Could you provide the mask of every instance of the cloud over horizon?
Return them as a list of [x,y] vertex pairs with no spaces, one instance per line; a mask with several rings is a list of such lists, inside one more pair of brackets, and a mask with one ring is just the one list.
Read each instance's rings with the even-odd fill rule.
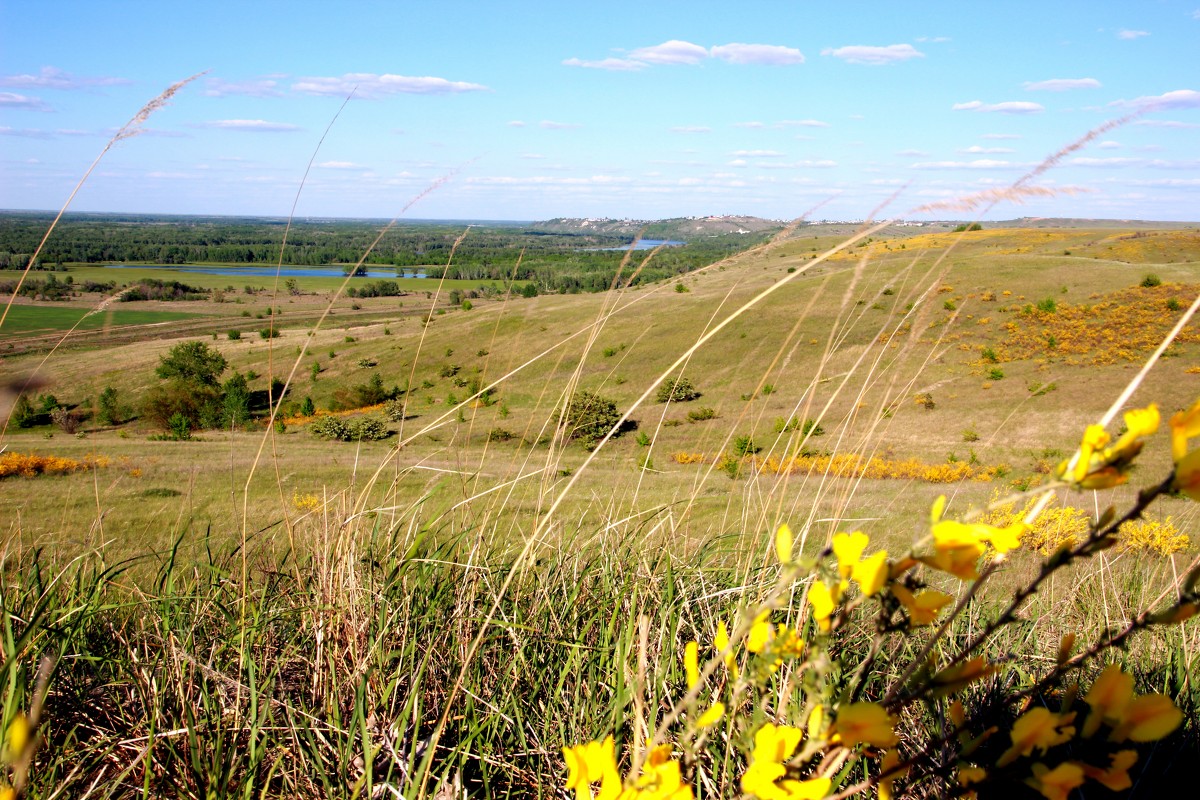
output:
[[1026,82],[1023,87],[1028,91],[1052,91],[1057,92],[1088,88],[1099,88],[1103,85],[1095,78],[1084,78],[1080,79],[1052,79],[1035,82]]
[[992,104],[985,104],[977,100],[964,103],[953,104],[952,110],[967,110],[971,111],[1016,114],[1038,113],[1045,110],[1043,106],[1037,103],[1025,101],[1009,101]]
[[10,92],[0,92],[0,108],[31,110],[44,112],[48,112],[52,110],[49,104],[39,98]]
[[90,89],[103,86],[131,85],[132,81],[123,78],[107,76],[95,77],[79,77],[54,67],[43,67],[37,75],[27,74],[0,76],[0,86],[44,88],[71,91],[69,90]]
[[822,55],[831,56],[852,64],[879,66],[902,62],[914,58],[922,58],[926,55],[908,44],[894,44],[886,46],[853,45],[836,48],[826,48],[821,51]]
[[192,127],[249,132],[294,132],[302,130],[300,126],[290,123],[274,122],[258,119],[253,120],[247,119],[228,119],[226,120],[216,120],[193,124]]
[[416,77],[393,74],[347,73],[339,77],[309,77],[298,79],[291,87],[292,91],[321,96],[347,96],[353,91],[356,96],[370,98],[398,94],[449,94],[490,90],[487,86],[475,83],[448,80],[444,78],[427,76]]
[[563,60],[562,64],[566,66],[613,71],[634,72],[650,66],[696,66],[711,58],[737,65],[787,66],[805,63],[804,54],[798,49],[781,45],[746,43],[731,43],[707,48],[701,45],[682,40],[669,40],[657,45],[637,48],[631,51],[623,58],[612,57],[595,60],[582,59],[574,57]]

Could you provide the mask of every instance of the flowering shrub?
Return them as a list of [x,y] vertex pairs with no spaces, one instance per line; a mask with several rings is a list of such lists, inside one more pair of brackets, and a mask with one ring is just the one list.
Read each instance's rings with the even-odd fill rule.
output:
[[14,476],[29,477],[40,475],[60,475],[107,466],[111,462],[107,457],[88,455],[82,461],[58,456],[43,456],[32,453],[28,454],[13,452],[0,453],[0,479]]
[[[1185,716],[1166,693],[1136,694],[1133,676],[1109,663],[1088,683],[1077,675],[1145,629],[1188,620],[1200,609],[1200,566],[1175,585],[1159,608],[1146,609],[1076,652],[1075,634],[1065,635],[1043,674],[1015,682],[1006,677],[1004,661],[989,658],[988,644],[1057,571],[1113,546],[1175,546],[1178,534],[1168,520],[1157,524],[1141,518],[1156,497],[1174,491],[1200,501],[1200,449],[1188,452],[1189,440],[1200,435],[1200,402],[1170,419],[1175,467],[1163,482],[1142,490],[1134,506],[1119,518],[1114,509],[1093,521],[1071,506],[1048,514],[1042,509],[1056,488],[1086,489],[1119,486],[1160,420],[1155,405],[1125,414],[1125,433],[1113,442],[1102,426],[1089,426],[1076,455],[1055,469],[1056,483],[1043,488],[1019,516],[1011,503],[976,521],[947,518],[944,496],[933,503],[927,534],[902,555],[875,548],[864,531],[837,533],[816,557],[795,556],[794,535],[785,523],[773,536],[778,579],[768,596],[718,625],[707,642],[687,641],[681,652],[684,680],[675,703],[652,736],[632,750],[624,778],[614,737],[563,748],[567,787],[580,800],[689,799],[716,767],[705,745],[711,739],[729,742],[740,765],[740,792],[765,800],[873,795],[890,799],[910,788],[923,796],[971,796],[983,787],[1002,797],[1027,788],[1050,800],[1064,800],[1077,787],[1096,784],[1117,792],[1131,787],[1143,746],[1173,734]],[[1014,549],[1031,545],[1052,555],[991,619],[972,618],[969,633],[953,637],[947,634],[981,588]],[[957,596],[931,587],[933,579],[962,587]],[[696,454],[677,453],[674,460],[689,464]],[[987,681],[991,690],[972,691]]]
[[[919,480],[931,483],[950,483],[964,480],[989,481],[1008,473],[1007,465],[984,467],[963,462],[930,464],[914,459],[893,460],[876,457],[867,458],[851,453],[829,455],[803,455],[781,458],[776,456],[760,457],[749,457],[750,464],[760,473],[784,474],[817,474],[848,478]],[[674,462],[683,464],[720,463],[724,456],[713,457],[694,452],[678,452],[671,455]]]

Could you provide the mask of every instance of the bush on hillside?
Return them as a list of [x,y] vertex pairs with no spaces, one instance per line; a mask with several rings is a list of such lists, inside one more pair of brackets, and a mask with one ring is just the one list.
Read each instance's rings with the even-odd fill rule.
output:
[[566,440],[579,440],[586,448],[591,449],[616,426],[621,416],[617,409],[616,401],[587,390],[579,390],[573,394],[566,406],[561,413]]
[[661,403],[691,401],[701,396],[695,388],[691,381],[686,377],[681,376],[673,380],[669,379],[659,386],[656,396],[657,401]]

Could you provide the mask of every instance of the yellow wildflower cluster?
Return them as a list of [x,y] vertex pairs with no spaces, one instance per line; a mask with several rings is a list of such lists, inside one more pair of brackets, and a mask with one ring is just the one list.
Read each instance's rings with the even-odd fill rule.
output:
[[[1074,636],[1066,637],[1051,670],[1031,692],[1015,695],[1004,707],[1028,697],[1012,724],[1000,722],[994,705],[986,702],[969,722],[960,692],[1005,668],[980,654],[994,632],[1017,619],[1021,604],[1061,567],[1113,545],[1168,553],[1188,542],[1169,520],[1140,519],[1096,530],[1083,510],[1068,506],[1045,510],[1025,523],[1031,504],[1016,514],[1013,504],[994,510],[977,522],[945,518],[946,498],[940,496],[931,507],[928,534],[905,555],[893,559],[885,550],[869,551],[870,537],[862,531],[837,532],[816,559],[794,554],[794,535],[786,524],[776,528],[772,547],[781,572],[775,590],[758,606],[741,611],[732,636],[724,620],[717,623],[708,662],[701,664],[701,643],[688,640],[682,654],[686,691],[671,714],[686,725],[677,761],[667,744],[647,752],[640,773],[621,778],[613,738],[566,748],[567,784],[579,800],[649,797],[692,800],[691,775],[708,783],[703,764],[710,735],[741,750],[746,761],[737,784],[743,794],[765,800],[797,800],[874,791],[885,800],[895,797],[895,783],[926,767],[918,757],[904,762],[898,749],[900,716],[945,707],[947,716],[924,730],[931,737],[920,748],[954,749],[961,796],[973,797],[982,784],[1022,782],[1048,800],[1063,800],[1090,780],[1116,792],[1129,787],[1138,754],[1133,745],[1161,740],[1181,725],[1184,715],[1166,694],[1134,695],[1132,678],[1114,666],[1105,669],[1088,692],[1063,684],[1069,672],[1147,626],[1184,622],[1200,613],[1200,567],[1175,587],[1176,600],[1168,607],[1140,614],[1126,629],[1071,659]],[[980,567],[990,557],[994,565],[1020,546],[1052,552],[1066,542],[1085,546],[1050,558],[1004,611],[957,651],[943,627],[918,644],[919,630],[962,612],[990,570]],[[1060,479],[1078,488],[1111,487],[1126,481],[1129,468],[1161,421],[1154,405],[1125,414],[1126,431],[1114,441],[1098,425],[1087,429],[1078,455],[1057,468]],[[1200,500],[1200,450],[1189,452],[1190,439],[1200,437],[1200,402],[1170,418],[1175,471],[1136,510],[1169,487]],[[807,583],[798,621],[776,624],[771,617],[789,592]],[[929,588],[922,567],[974,584],[957,596]],[[846,642],[872,629],[870,650],[857,666],[846,661]],[[885,692],[862,677],[899,666],[897,678]],[[878,610],[873,626],[858,624],[853,615],[867,605]],[[702,455],[679,453],[678,463],[708,461]],[[905,666],[893,660],[920,653]],[[806,718],[802,728],[786,723]]]
[[771,457],[764,459],[754,458],[755,468],[761,472],[796,474],[818,474],[849,478],[916,480],[932,483],[952,483],[966,480],[989,481],[1006,468],[972,466],[964,462],[929,464],[914,458],[899,460],[884,459],[878,457],[864,458],[855,454],[837,454],[829,456],[800,456],[784,459]]
[[[1022,535],[1022,547],[1047,556],[1064,547],[1071,547],[1083,541],[1091,529],[1091,517],[1085,510],[1069,505],[1058,505],[1044,508]],[[1171,517],[1161,520],[1149,518],[1125,522],[1118,529],[1118,549],[1124,552],[1147,552],[1165,556],[1185,550],[1190,544],[1190,537],[1178,529]],[[1031,499],[1019,510],[1011,503],[991,509],[980,518],[982,522],[998,526],[1006,526],[1024,519],[1036,503],[1036,499]]]
[[633,782],[623,781],[617,767],[613,737],[609,736],[603,741],[563,748],[563,755],[569,772],[565,788],[574,789],[577,800],[592,800],[591,784],[601,784],[594,800],[691,800],[693,794],[690,786],[682,781],[679,761],[671,760],[672,748],[669,744],[653,748],[649,753],[642,774]]
[[300,494],[298,491],[293,493],[292,503],[295,509],[304,512],[315,511],[322,507],[323,503],[320,496],[312,493]]
[[108,466],[112,462],[107,457],[90,455],[81,460],[55,456],[44,456],[33,453],[0,452],[0,479],[14,476],[27,477],[34,477],[38,475],[59,475]]
[[[1098,302],[1076,305],[1059,301],[1051,312],[1037,307],[1018,308],[1020,317],[1005,324],[1005,338],[994,350],[1002,361],[1027,359],[1049,354],[1063,357],[1068,363],[1099,364],[1138,360],[1158,346],[1183,310],[1170,311],[1165,300],[1176,292],[1181,297],[1194,297],[1200,289],[1197,285],[1171,286],[1171,293],[1165,293],[1162,287],[1131,287],[1101,297]],[[1200,332],[1193,327],[1182,332],[1175,340],[1180,343],[1200,341]]]
[[[992,769],[1003,770],[1024,757],[1055,761],[1047,756],[1058,747],[1068,745],[1067,755],[1075,755],[1052,766],[1041,760],[1029,764],[1025,783],[1049,800],[1066,800],[1069,793],[1091,779],[1113,791],[1121,791],[1133,786],[1128,772],[1138,761],[1137,751],[1125,745],[1156,741],[1166,737],[1182,724],[1183,714],[1167,696],[1155,693],[1138,696],[1133,692],[1133,678],[1114,664],[1104,670],[1082,699],[1089,709],[1078,726],[1081,714],[1067,707],[1057,712],[1043,706],[1032,707],[1018,717],[1009,731],[1010,745],[995,762]],[[960,784],[966,787],[986,780],[988,769],[963,763],[959,769]],[[1093,760],[1107,760],[1104,764],[1089,763],[1078,755],[1086,750]]]

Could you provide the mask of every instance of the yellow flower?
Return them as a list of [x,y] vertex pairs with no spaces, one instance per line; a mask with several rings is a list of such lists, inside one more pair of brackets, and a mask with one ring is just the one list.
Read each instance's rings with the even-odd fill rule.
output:
[[10,722],[5,734],[3,753],[3,762],[11,764],[20,760],[24,755],[30,739],[30,727],[27,717],[22,713],[18,712]]
[[1084,701],[1090,706],[1090,712],[1080,733],[1085,737],[1093,736],[1103,721],[1115,728],[1125,719],[1126,710],[1133,697],[1133,678],[1122,671],[1118,664],[1110,664],[1098,677],[1084,697]]
[[858,583],[862,592],[866,596],[872,596],[878,593],[886,583],[889,577],[889,567],[886,550],[881,550],[855,564],[852,574],[853,579]]
[[837,605],[837,599],[834,594],[824,582],[818,579],[814,579],[807,592],[807,599],[811,606],[813,615],[817,621],[821,631],[825,632],[829,631],[831,626],[830,619]]
[[1080,765],[1069,762],[1064,762],[1051,770],[1041,763],[1033,765],[1034,777],[1025,782],[1049,800],[1066,800],[1073,790],[1084,783],[1084,771]]
[[697,721],[697,728],[704,729],[712,726],[721,720],[726,710],[724,704],[718,701],[713,704]]
[[1174,413],[1168,422],[1171,430],[1173,460],[1177,463],[1186,455],[1188,440],[1200,435],[1200,401],[1196,401],[1188,410]]
[[1200,500],[1200,449],[1199,449],[1185,455],[1176,465],[1173,488],[1194,500]]
[[793,544],[793,536],[792,532],[787,524],[783,524],[777,529],[774,542],[777,557],[781,564],[790,564]]
[[810,712],[807,718],[806,725],[806,734],[810,741],[824,741],[825,737],[825,733],[823,729],[825,718],[824,708],[820,705],[815,705]]
[[746,642],[746,649],[752,653],[759,653],[765,650],[770,640],[772,632],[772,625],[768,622],[770,611],[766,610],[756,615],[748,634]]
[[755,744],[751,756],[752,762],[773,763],[779,764],[791,757],[798,746],[803,736],[803,732],[797,728],[789,726],[778,726],[769,722],[763,725],[755,734]]
[[1143,409],[1134,409],[1123,414],[1126,430],[1112,447],[1105,449],[1103,453],[1104,460],[1110,463],[1131,460],[1139,453],[1143,445],[1141,439],[1156,432],[1160,423],[1160,415],[1156,404],[1152,404]]
[[692,788],[682,781],[679,762],[670,760],[672,745],[665,744],[653,748],[648,755],[646,764],[632,791],[623,793],[622,798],[631,796],[648,800],[691,800],[693,796]]
[[851,576],[854,567],[860,559],[869,541],[868,536],[860,531],[850,533],[840,533],[835,535],[832,540],[832,548],[838,562],[841,578],[847,578]]
[[[1110,438],[1101,425],[1090,425],[1086,430],[1069,480],[1080,488],[1089,489],[1109,488],[1124,483],[1130,466],[1143,447],[1143,438],[1155,432],[1160,424],[1160,416],[1156,405],[1152,404],[1144,409],[1132,409],[1124,415],[1126,432],[1109,448]],[[1067,461],[1059,465],[1057,473],[1060,478],[1067,478]]]
[[1164,738],[1172,732],[1182,723],[1183,715],[1170,698],[1164,695],[1155,693],[1138,697],[1131,701],[1126,711],[1122,724],[1110,737],[1110,741],[1123,741],[1125,737],[1136,742],[1149,742]]
[[1083,765],[1084,773],[1090,778],[1100,783],[1112,791],[1122,791],[1131,787],[1132,783],[1128,771],[1137,761],[1138,755],[1135,750],[1124,750],[1111,755],[1110,766],[1106,769]]
[[899,751],[892,749],[883,754],[880,763],[880,778],[878,784],[878,800],[891,800],[895,797],[893,789],[896,780],[908,772],[908,768],[897,769],[900,762]]
[[958,780],[960,785],[964,787],[983,782],[987,776],[986,770],[976,766],[965,766],[958,769]]
[[730,648],[730,642],[726,625],[723,621],[719,621],[716,633],[714,639],[714,646],[719,653],[724,653],[724,662],[731,680],[736,680],[738,675],[737,660],[736,656]]
[[921,558],[921,561],[934,568],[954,575],[963,580],[972,580],[978,578],[976,564],[985,549],[978,533],[972,526],[950,520],[937,522],[933,528],[935,555]]
[[1075,714],[1058,715],[1043,707],[1035,707],[1016,720],[1011,730],[1012,746],[997,760],[997,766],[1004,766],[1013,761],[1018,757],[1030,755],[1034,749],[1044,752],[1050,748],[1068,741],[1074,735],[1075,729],[1069,725],[1074,720]]
[[0,800],[16,800],[16,793],[14,788],[5,786],[6,787],[0,787]]
[[1080,482],[1086,477],[1091,468],[1094,453],[1109,443],[1110,437],[1101,425],[1092,424],[1086,427],[1072,477],[1075,482]]
[[690,641],[685,645],[684,662],[687,684],[689,692],[699,684],[700,680],[698,657],[698,642],[694,641]]
[[563,753],[568,769],[568,775],[565,787],[569,789],[575,789],[577,800],[592,800],[590,786],[593,782],[601,782],[601,790],[597,800],[607,800],[621,795],[622,783],[615,761],[613,737],[610,735],[603,741],[563,748]]
[[904,605],[913,626],[921,626],[930,624],[935,621],[941,608],[950,603],[953,599],[950,595],[934,590],[924,590],[915,595],[903,586],[897,585],[891,590],[897,599]]
[[836,719],[832,729],[834,733],[833,741],[851,746],[861,743],[883,748],[892,747],[899,741],[893,729],[897,719],[877,703],[859,702],[844,706],[838,710]]

